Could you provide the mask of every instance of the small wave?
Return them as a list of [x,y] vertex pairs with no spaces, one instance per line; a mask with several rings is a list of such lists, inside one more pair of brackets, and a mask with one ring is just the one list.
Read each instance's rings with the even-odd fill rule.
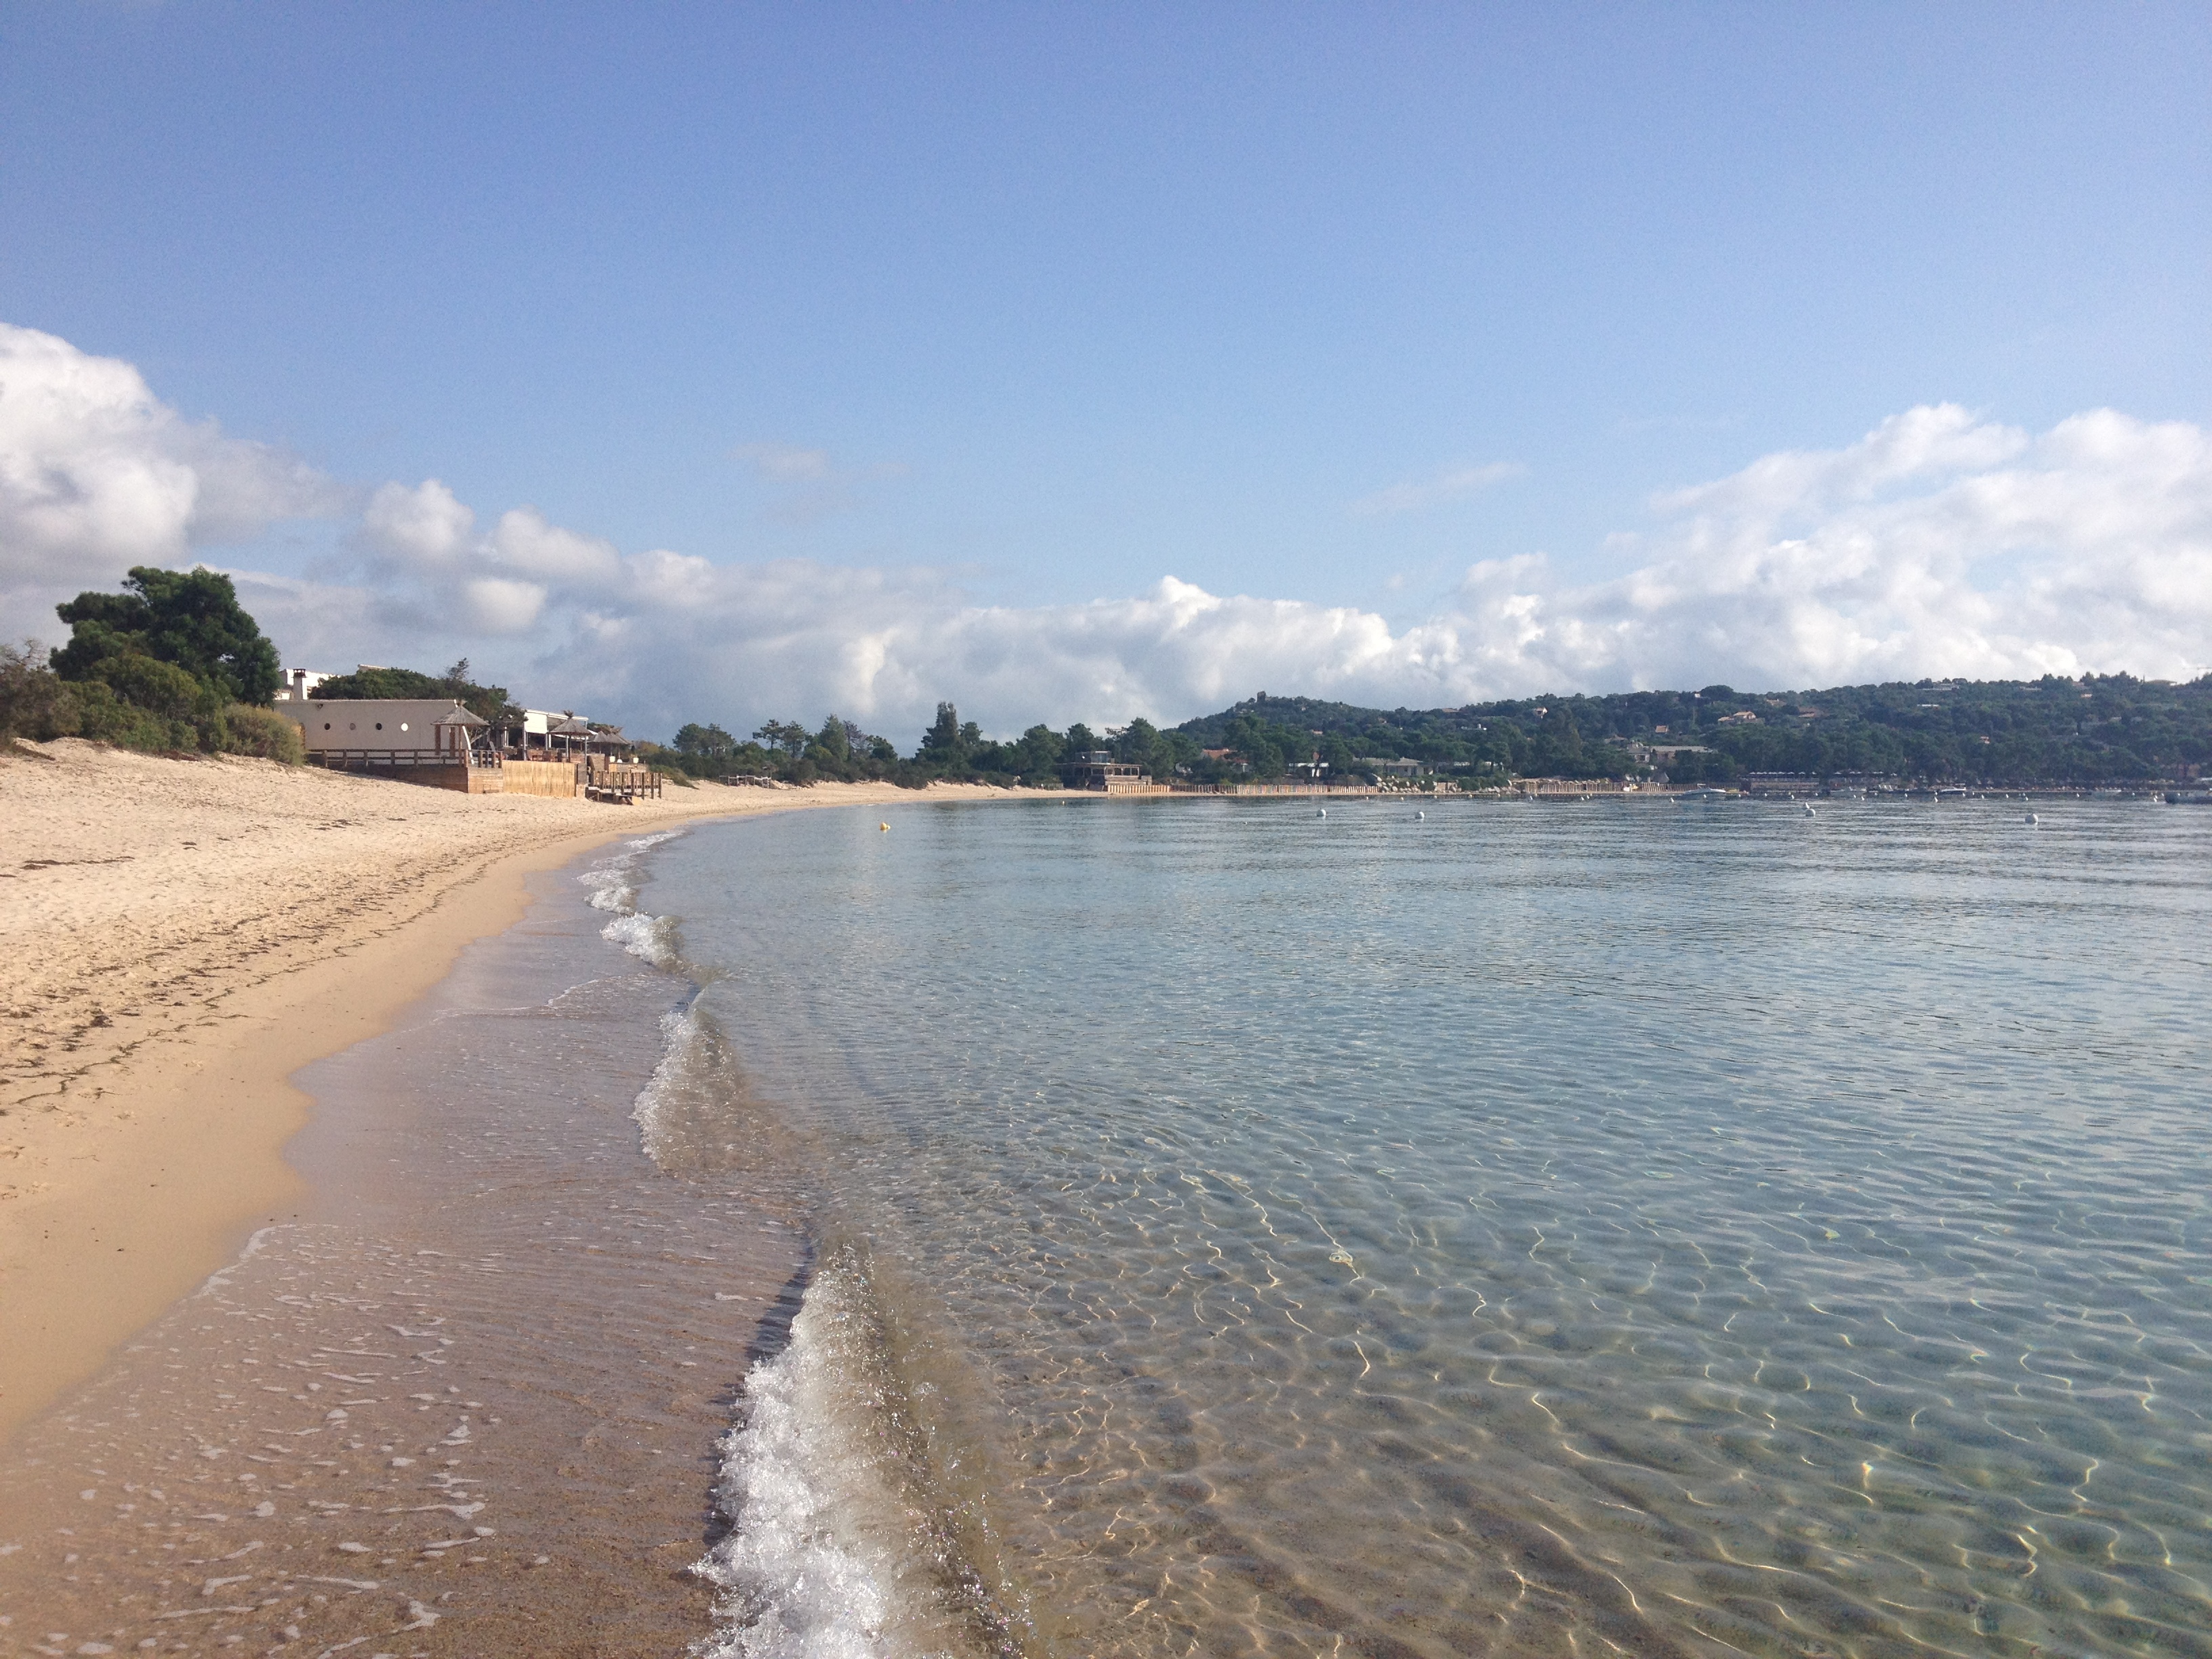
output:
[[675,939],[675,919],[633,912],[612,919],[601,931],[601,937],[618,945],[653,966],[665,968],[676,965],[680,958]]
[[644,1151],[656,1164],[665,1168],[671,1163],[671,1118],[679,1093],[696,1086],[699,1074],[707,1065],[705,1037],[696,1004],[663,1015],[664,1051],[649,1080],[635,1098],[631,1116],[639,1124]]
[[854,1399],[848,1381],[866,1366],[854,1331],[856,1285],[848,1269],[830,1267],[814,1277],[783,1352],[755,1364],[746,1381],[746,1421],[723,1438],[717,1503],[738,1525],[695,1570],[722,1593],[716,1609],[723,1627],[694,1650],[703,1659],[866,1659],[908,1650],[893,1642],[894,1600],[900,1575],[895,1541],[870,1522],[884,1512],[896,1513],[896,1498],[875,1468],[880,1456],[869,1443],[865,1399]]
[[655,967],[673,967],[679,963],[673,919],[642,915],[635,908],[639,894],[635,861],[646,851],[684,834],[683,830],[665,830],[625,842],[624,850],[583,872],[576,879],[591,890],[587,902],[597,910],[616,913],[601,934]]
[[888,1326],[859,1251],[832,1249],[819,1259],[784,1349],[753,1366],[746,1379],[744,1422],[723,1437],[716,1503],[735,1528],[693,1569],[718,1589],[715,1633],[693,1648],[696,1659],[896,1659],[1026,1650],[972,1558],[957,1548],[958,1516],[948,1511],[926,1447],[933,1437],[919,1425],[891,1352]]

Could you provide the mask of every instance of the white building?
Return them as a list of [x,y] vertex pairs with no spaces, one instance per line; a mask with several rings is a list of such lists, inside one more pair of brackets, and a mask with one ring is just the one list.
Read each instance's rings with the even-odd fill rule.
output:
[[452,699],[296,699],[277,702],[275,711],[300,724],[306,751],[325,765],[369,767],[418,765],[488,766],[498,763],[489,743],[487,722]]
[[283,671],[283,683],[274,695],[274,702],[280,703],[306,702],[319,684],[335,677],[330,674],[299,669]]

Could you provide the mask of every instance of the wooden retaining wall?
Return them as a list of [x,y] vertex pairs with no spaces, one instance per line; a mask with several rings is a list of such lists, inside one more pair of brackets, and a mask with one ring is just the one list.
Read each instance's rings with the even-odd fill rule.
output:
[[545,798],[573,799],[578,795],[580,766],[572,761],[530,761],[508,759],[500,769],[504,775],[503,793]]
[[349,772],[467,793],[495,793],[502,792],[501,769],[455,764],[395,763],[365,757],[360,754],[344,755],[316,751],[309,753],[307,763],[331,770]]

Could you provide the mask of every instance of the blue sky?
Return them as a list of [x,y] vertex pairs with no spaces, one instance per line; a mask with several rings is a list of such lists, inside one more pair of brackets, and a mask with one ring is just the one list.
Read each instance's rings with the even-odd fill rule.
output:
[[[1549,622],[1547,649],[1501,656],[1498,620],[1457,633],[1437,696],[1696,672],[1705,623],[1711,672],[1963,672],[2051,661],[2183,672],[2188,647],[2113,623],[2077,640],[2007,611],[1966,645],[1884,611],[1792,659],[1718,599],[1665,623],[1680,650],[1573,653],[1567,621],[1602,631],[1644,602],[1606,586],[1694,556],[1698,532],[1656,501],[1787,455],[1856,455],[1884,423],[1947,404],[2020,440],[1866,486],[1933,502],[1990,471],[2081,474],[2063,422],[2102,410],[2130,422],[2133,490],[2148,464],[2182,507],[2129,532],[2186,589],[2203,567],[2200,477],[2143,457],[2203,435],[2212,383],[2212,13],[2199,6],[1215,6],[432,7],[51,4],[0,16],[0,321],[134,367],[170,426],[210,420],[329,486],[185,523],[166,562],[193,557],[287,580],[290,653],[477,656],[521,680],[558,678],[649,724],[682,702],[579,617],[609,614],[665,634],[659,614],[562,586],[511,546],[386,547],[363,510],[374,490],[440,482],[483,539],[515,508],[632,560],[661,550],[730,572],[710,603],[788,625],[684,662],[736,719],[828,697],[903,719],[942,693],[1015,719],[1023,623],[1044,635],[1180,582],[1278,607],[1275,655],[1237,656],[1261,611],[1212,642],[1223,673],[1267,669],[1273,690],[1421,691],[1419,630],[1476,614],[1469,568],[1510,562]],[[1148,671],[1119,635],[1042,696],[1046,718],[1182,717],[1213,679]],[[1932,557],[1967,592],[1995,592],[2053,560],[2095,583],[2064,534],[2013,528]],[[18,632],[59,576],[129,561],[118,543],[31,559],[0,505]],[[1762,507],[1772,547],[1836,531],[1833,513],[1800,500]],[[925,611],[966,643],[897,643],[871,679],[867,641]],[[457,599],[467,559],[480,580],[536,583],[538,607]],[[27,477],[70,443],[19,439]],[[1316,607],[1369,619],[1315,634]]]

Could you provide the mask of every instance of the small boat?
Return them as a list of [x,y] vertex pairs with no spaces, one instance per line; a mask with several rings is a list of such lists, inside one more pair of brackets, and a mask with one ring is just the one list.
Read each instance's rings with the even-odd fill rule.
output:
[[1732,798],[1731,792],[1716,787],[1706,787],[1680,792],[1674,798],[1679,804],[1685,804],[1723,801]]

